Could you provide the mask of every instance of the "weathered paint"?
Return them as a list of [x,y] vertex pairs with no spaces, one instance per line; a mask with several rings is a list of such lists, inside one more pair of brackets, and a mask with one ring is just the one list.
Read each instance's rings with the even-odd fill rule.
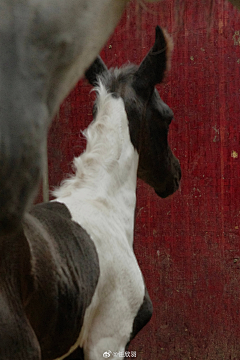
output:
[[[178,27],[174,21],[175,11],[173,0],[151,5],[147,3],[148,11],[133,3],[128,9],[114,35],[107,44],[101,54],[108,66],[120,65],[128,60],[139,63],[148,50],[157,24],[165,26],[174,37],[175,46],[171,71],[161,89],[162,98],[174,110],[175,116],[170,133],[170,144],[174,144],[176,154],[180,160],[183,172],[181,188],[176,194],[165,200],[159,199],[150,188],[139,182],[138,195],[138,205],[136,213],[135,249],[154,308],[153,318],[132,343],[130,350],[136,351],[138,360],[179,360],[192,359],[203,360],[240,359],[240,269],[240,193],[240,124],[239,120],[240,108],[240,48],[239,44],[240,24],[240,14],[228,3],[223,0],[216,0],[212,17],[208,18],[208,12],[199,4],[194,6],[190,0],[186,0],[186,9],[183,13],[184,23]],[[78,155],[84,148],[85,144],[78,127],[84,129],[90,121],[93,96],[86,82],[82,81],[65,101],[52,127],[49,138],[49,153],[50,185],[57,185],[66,171],[71,172],[71,162],[73,155]]]

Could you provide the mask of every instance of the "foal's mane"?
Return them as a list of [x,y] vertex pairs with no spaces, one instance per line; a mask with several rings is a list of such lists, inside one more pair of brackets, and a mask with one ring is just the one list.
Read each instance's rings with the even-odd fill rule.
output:
[[103,83],[105,79],[99,80],[98,85],[93,89],[96,93],[97,96],[95,104],[97,112],[96,118],[91,122],[87,129],[82,132],[87,142],[85,151],[79,156],[74,158],[73,165],[74,174],[70,175],[67,179],[63,180],[59,188],[54,189],[52,193],[55,197],[65,197],[71,194],[75,189],[85,185],[86,184],[85,180],[88,180],[88,176],[95,167],[96,163],[101,163],[103,158],[103,150],[105,146],[105,138],[104,136],[107,132],[107,125],[108,123],[107,118],[109,118],[108,111],[109,103],[113,100],[113,95],[106,87]]
[[97,160],[102,161],[102,149],[104,148],[105,138],[101,135],[106,132],[107,121],[106,121],[108,105],[113,98],[119,97],[118,91],[120,84],[123,84],[129,81],[129,77],[135,73],[137,66],[133,64],[128,64],[118,68],[112,68],[107,72],[99,77],[97,86],[93,90],[96,92],[97,96],[95,103],[96,117],[83,133],[87,141],[86,150],[79,156],[74,158],[73,165],[74,174],[70,175],[67,179],[63,180],[59,188],[57,188],[51,193],[56,197],[65,197],[71,194],[75,189],[85,185],[85,180],[87,180],[87,175],[91,171],[91,167],[94,168]]

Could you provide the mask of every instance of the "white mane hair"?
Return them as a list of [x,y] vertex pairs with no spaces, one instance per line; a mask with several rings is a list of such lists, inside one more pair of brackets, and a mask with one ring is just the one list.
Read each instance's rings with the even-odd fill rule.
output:
[[87,141],[86,150],[79,156],[74,158],[73,163],[74,174],[63,180],[59,188],[54,189],[52,193],[56,198],[68,196],[75,190],[88,185],[89,181],[94,177],[94,172],[98,170],[97,164],[101,164],[106,170],[109,170],[120,156],[121,150],[121,144],[123,135],[122,130],[122,123],[123,117],[127,120],[124,104],[121,98],[116,99],[107,90],[100,80],[98,86],[93,89],[96,92],[97,96],[96,102],[97,112],[96,118],[91,122],[87,129],[82,132]]

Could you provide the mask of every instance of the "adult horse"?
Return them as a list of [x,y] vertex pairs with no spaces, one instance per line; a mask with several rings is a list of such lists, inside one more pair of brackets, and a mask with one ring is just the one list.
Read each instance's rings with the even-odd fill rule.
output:
[[[128,0],[4,0],[0,0],[0,46],[1,50],[0,59],[0,186],[0,236],[17,230],[25,210],[31,204],[36,193],[41,175],[43,157],[49,125],[60,104],[97,55],[116,25]],[[240,9],[240,0],[231,0],[236,6]]]
[[159,196],[166,197],[178,189],[181,173],[179,162],[173,154],[168,144],[168,131],[173,115],[172,111],[161,99],[154,86],[162,81],[169,62],[172,46],[171,41],[166,33],[157,26],[155,44],[139,67],[132,65],[109,71],[99,57],[85,74],[91,84],[97,85],[98,98],[94,109],[94,120],[85,132],[87,140],[86,151],[74,160],[75,174],[66,180],[55,193],[56,201],[36,205],[24,218],[21,229],[17,236],[5,239],[1,244],[0,281],[0,360],[45,360],[62,359],[76,350],[78,359],[98,360],[104,356],[123,359],[129,342],[150,319],[152,311],[152,305],[146,289],[143,278],[133,251],[133,242],[137,176],[151,186]]

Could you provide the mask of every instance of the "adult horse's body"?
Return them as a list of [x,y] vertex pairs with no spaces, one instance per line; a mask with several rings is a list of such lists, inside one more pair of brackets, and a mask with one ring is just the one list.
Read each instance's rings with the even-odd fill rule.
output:
[[93,84],[98,84],[98,96],[95,108],[95,119],[86,131],[87,143],[86,151],[74,161],[76,172],[71,178],[65,181],[55,193],[56,201],[35,206],[23,220],[21,230],[15,237],[5,237],[1,244],[0,281],[0,360],[46,360],[61,359],[75,353],[78,359],[100,360],[103,355],[113,357],[115,352],[121,360],[130,341],[151,317],[152,307],[133,249],[134,214],[136,199],[136,183],[137,175],[154,188],[158,195],[165,197],[177,190],[181,175],[179,162],[172,153],[167,141],[168,130],[173,114],[169,108],[161,99],[155,88],[156,84],[162,81],[170,57],[171,41],[166,34],[157,26],[155,44],[139,67],[131,65],[125,68],[109,71],[98,57],[86,74],[89,81]]
[[[0,187],[0,235],[17,230],[25,210],[32,201],[37,190],[42,168],[42,162],[49,124],[60,104],[97,55],[116,25],[128,0],[4,0],[0,0],[0,45],[1,49],[0,60]],[[231,0],[236,6],[240,9],[240,0]]]
[[44,149],[49,125],[60,104],[95,58],[113,30],[121,16],[127,0],[20,0],[0,0],[0,46],[1,50],[0,61],[0,210],[0,234],[16,231],[24,212],[35,196],[41,174]]

